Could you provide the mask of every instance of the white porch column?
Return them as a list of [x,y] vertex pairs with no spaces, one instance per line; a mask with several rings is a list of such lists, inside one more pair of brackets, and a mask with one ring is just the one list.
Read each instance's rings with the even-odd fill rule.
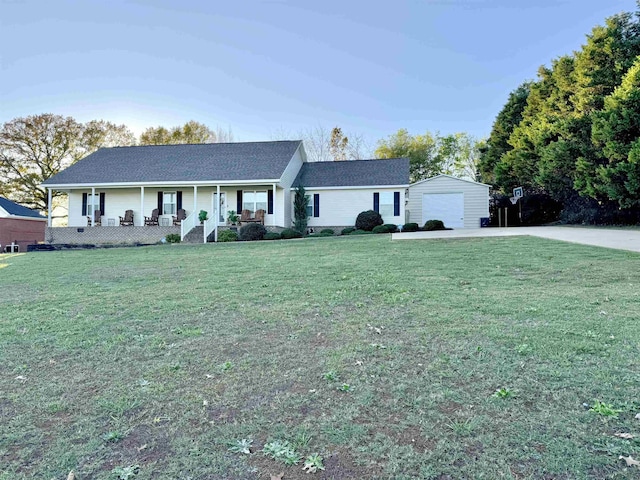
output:
[[89,217],[90,217],[90,224],[91,226],[95,226],[95,187],[91,187],[91,205]]
[[275,226],[277,225],[276,214],[276,209],[275,207],[277,202],[276,201],[276,185],[274,182],[273,187],[273,195],[272,193],[273,201],[273,212],[272,210],[273,216],[273,225]]
[[218,225],[220,220],[221,204],[221,198],[220,185],[216,185],[217,197],[217,202],[215,215],[216,215],[215,221],[214,232],[214,241],[217,242],[218,230]]
[[52,193],[51,188],[47,188],[48,196],[48,214],[47,212],[48,218],[48,227],[52,227]]
[[140,210],[140,226],[144,226],[144,186],[141,186],[141,191]]
[[195,216],[196,219],[198,214],[197,211],[197,187],[195,184],[193,188],[194,190],[193,209],[193,213]]

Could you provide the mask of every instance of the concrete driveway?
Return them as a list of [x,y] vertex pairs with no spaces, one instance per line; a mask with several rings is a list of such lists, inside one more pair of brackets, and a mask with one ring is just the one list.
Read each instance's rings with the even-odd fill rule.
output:
[[396,233],[392,234],[392,240],[455,238],[490,237],[518,236],[527,235],[575,243],[601,247],[640,252],[640,230],[626,229],[569,227],[554,227],[524,227],[468,229],[427,232],[416,232]]

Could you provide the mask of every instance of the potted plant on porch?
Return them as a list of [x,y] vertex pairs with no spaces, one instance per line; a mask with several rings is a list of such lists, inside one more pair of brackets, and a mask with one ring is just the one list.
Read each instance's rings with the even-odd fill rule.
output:
[[229,225],[231,225],[235,226],[237,223],[239,219],[239,218],[235,210],[230,210],[228,213],[227,221]]
[[201,210],[200,211],[198,215],[198,218],[201,224],[206,220],[208,215],[207,211]]

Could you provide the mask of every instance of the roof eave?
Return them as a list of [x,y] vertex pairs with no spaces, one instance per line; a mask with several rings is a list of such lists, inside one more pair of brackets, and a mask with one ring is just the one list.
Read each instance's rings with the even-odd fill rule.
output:
[[218,180],[202,181],[170,181],[148,182],[136,182],[78,183],[52,184],[44,183],[40,185],[45,188],[64,190],[69,189],[104,188],[124,188],[147,187],[161,187],[170,186],[174,187],[205,186],[212,186],[255,185],[279,183],[281,178],[275,179],[239,180],[226,180],[222,181]]
[[441,177],[445,177],[470,183],[478,185],[486,186],[493,189],[492,185],[487,184],[480,182],[475,181],[446,174],[438,174],[438,175],[412,183],[411,186],[423,183],[434,180]]
[[0,217],[0,218],[11,219],[27,220],[40,221],[47,221],[47,218],[42,216],[36,217],[26,216],[14,215],[10,215],[6,217]]
[[[305,190],[333,190],[362,189],[370,189],[395,188],[393,189],[402,188],[407,188],[411,185],[407,183],[407,184],[381,185],[366,185],[332,186],[304,186]],[[291,190],[295,190],[297,187],[292,185]]]

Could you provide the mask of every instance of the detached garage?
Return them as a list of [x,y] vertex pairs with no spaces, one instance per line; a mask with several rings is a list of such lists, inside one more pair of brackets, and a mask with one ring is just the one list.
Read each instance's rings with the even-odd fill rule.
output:
[[455,229],[466,228],[480,228],[480,218],[489,217],[489,185],[442,174],[410,185],[407,206],[407,221],[417,223],[421,226],[428,220],[435,219],[443,221],[446,227]]

